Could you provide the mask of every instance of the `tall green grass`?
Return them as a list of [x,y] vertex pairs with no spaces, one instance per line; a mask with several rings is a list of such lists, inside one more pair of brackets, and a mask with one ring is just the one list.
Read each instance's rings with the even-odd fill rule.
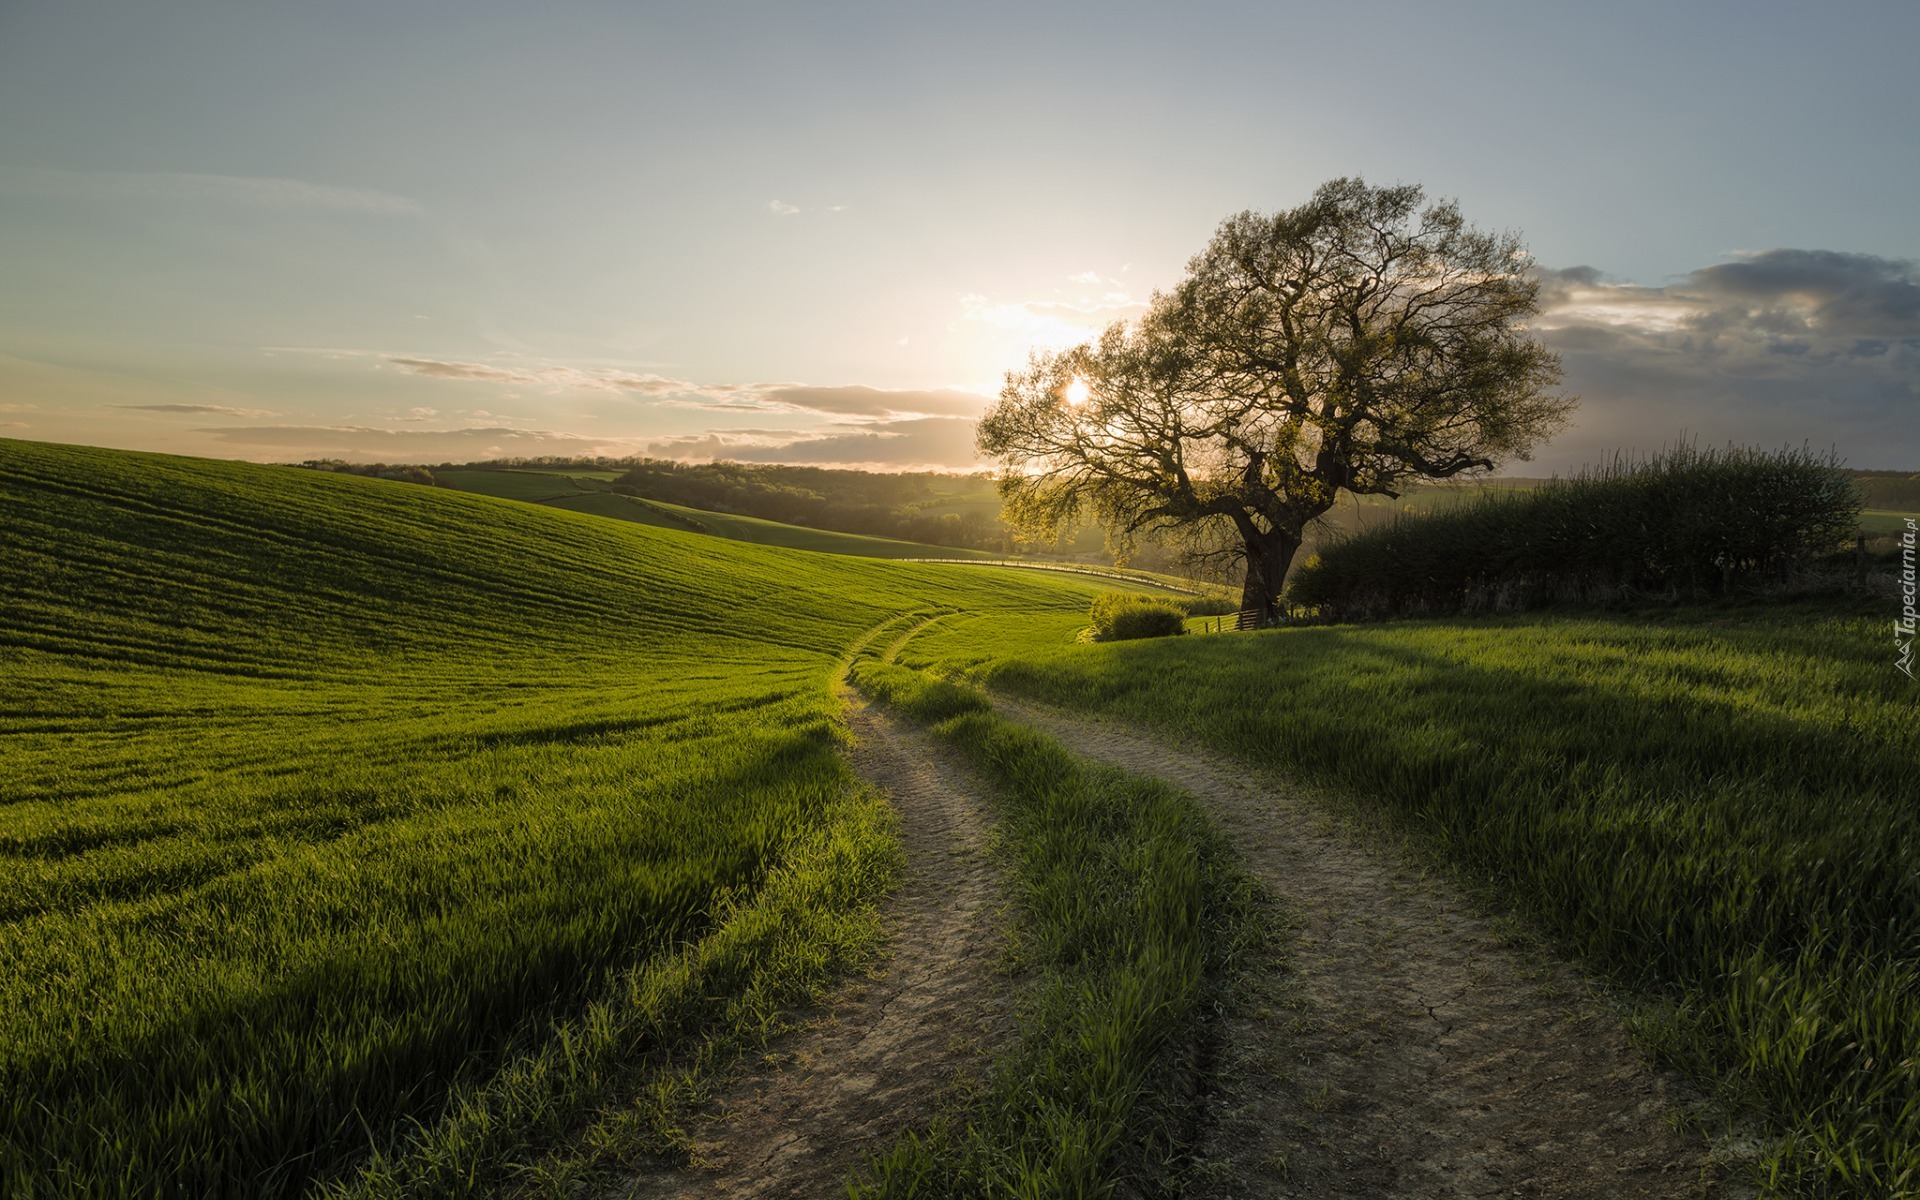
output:
[[935,626],[903,650],[908,665],[965,665],[986,682],[1045,702],[1115,713],[1247,760],[1333,785],[1363,804],[1387,806],[1450,858],[1486,880],[1592,964],[1648,997],[1642,1027],[1651,1048],[1759,1106],[1777,1133],[1764,1167],[1777,1194],[1835,1197],[1902,1196],[1920,1189],[1920,744],[1913,688],[1892,666],[1881,612],[1808,606],[1689,609],[1659,617],[1512,618],[1435,621],[1090,646],[1061,645],[1059,627],[983,617]]
[[1202,1015],[1253,940],[1258,898],[1222,840],[1190,798],[1154,780],[1082,763],[1050,739],[999,718],[976,689],[874,660],[856,665],[855,680],[876,697],[927,723],[958,748],[993,786],[1002,807],[996,836],[1007,854],[1014,912],[1013,961],[1019,977],[1018,1032],[969,1106],[877,1155],[857,1197],[1098,1197],[1120,1194],[1178,1194],[1173,1168],[1194,1129],[1192,1059]]
[[1336,619],[1522,609],[1553,601],[1593,602],[1647,594],[1700,596],[1775,580],[1855,535],[1861,502],[1849,475],[1830,460],[1805,451],[1705,450],[1682,445],[1646,460],[1616,459],[1605,466],[1528,489],[1487,493],[1427,514],[1401,517],[1328,542],[1292,575],[1288,599]]
[[347,475],[0,440],[0,1173],[8,1196],[283,1196],[326,1185],[376,1196],[489,1193],[554,1140],[594,1125],[596,1107],[670,1079],[866,952],[895,849],[884,808],[844,767],[831,676],[861,632],[929,599],[989,609],[1083,610],[1094,590],[1069,579],[808,555]]

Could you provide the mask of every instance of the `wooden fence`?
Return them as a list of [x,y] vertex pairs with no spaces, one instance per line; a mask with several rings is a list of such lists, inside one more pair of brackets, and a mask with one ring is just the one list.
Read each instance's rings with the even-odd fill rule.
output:
[[1260,610],[1243,610],[1232,616],[1233,623],[1229,629],[1226,623],[1228,618],[1224,616],[1212,619],[1202,626],[1203,631],[1209,633],[1256,630],[1265,627]]

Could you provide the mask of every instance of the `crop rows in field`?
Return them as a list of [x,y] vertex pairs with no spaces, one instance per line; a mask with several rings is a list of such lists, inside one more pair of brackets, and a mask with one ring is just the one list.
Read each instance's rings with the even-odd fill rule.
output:
[[624,1065],[661,1061],[731,1023],[744,1029],[866,951],[893,850],[882,807],[852,781],[839,754],[829,674],[860,631],[929,600],[991,608],[1081,608],[1092,590],[1068,580],[813,556],[359,477],[0,441],[0,1041],[0,1174],[42,1194],[292,1195],[322,1180],[371,1195],[488,1177],[601,1098]]

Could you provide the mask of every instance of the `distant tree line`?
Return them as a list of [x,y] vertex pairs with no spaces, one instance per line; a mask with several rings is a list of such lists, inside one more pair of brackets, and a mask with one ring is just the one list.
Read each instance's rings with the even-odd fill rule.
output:
[[435,485],[437,472],[459,470],[622,471],[612,490],[638,498],[834,531],[896,538],[934,545],[1005,553],[1014,550],[1012,536],[997,514],[979,511],[935,512],[951,492],[955,477],[932,472],[886,473],[844,469],[730,462],[691,463],[635,457],[541,457],[502,458],[461,464],[363,464],[334,459],[310,459],[297,464],[304,468]]
[[[898,474],[778,464],[690,463],[631,457],[548,457],[504,458],[460,464],[351,463],[336,459],[313,459],[297,464],[307,468],[433,485],[440,470],[619,471],[613,490],[645,499],[835,531],[893,537],[929,544],[1006,553],[1019,549],[1000,517],[982,512],[932,513],[955,478],[930,472]],[[1827,462],[1810,460],[1825,481],[1844,476],[1866,508],[1920,513],[1920,474],[1895,470],[1840,470]],[[1132,548],[1131,566],[1185,574],[1190,567],[1179,547],[1144,542]],[[1664,459],[1632,465],[1621,463],[1546,487],[1583,489],[1624,471],[1649,472]],[[1364,553],[1364,544],[1347,549],[1323,549],[1321,559]],[[1532,488],[1516,488],[1489,501],[1523,500]],[[1408,517],[1387,527],[1423,539],[1428,535],[1401,527],[1418,521]],[[1346,590],[1349,599],[1358,598],[1360,590]],[[1367,594],[1385,595],[1371,586]],[[1293,602],[1304,603],[1296,589]]]
[[[300,462],[299,466],[310,469],[424,484],[433,486],[437,484],[433,468],[422,465],[373,463],[352,463],[336,459],[311,459]],[[442,464],[443,470],[452,464]]]
[[1006,552],[1011,546],[1009,533],[996,516],[981,512],[941,513],[926,511],[942,502],[936,484],[951,484],[951,477],[930,473],[884,473],[815,467],[727,462],[695,463],[646,459],[630,462],[612,490],[639,498],[841,532],[897,538],[936,545]]
[[1852,475],[1830,460],[1806,451],[1700,450],[1683,445],[1646,460],[1621,459],[1530,489],[1488,494],[1426,515],[1407,516],[1329,543],[1297,571],[1288,586],[1289,600],[1337,620],[1527,608],[1555,602],[1610,602],[1649,597],[1706,596],[1779,581],[1854,535],[1861,503]]
[[1902,471],[1872,470],[1857,470],[1852,473],[1866,508],[1902,512],[1920,512],[1920,474]]

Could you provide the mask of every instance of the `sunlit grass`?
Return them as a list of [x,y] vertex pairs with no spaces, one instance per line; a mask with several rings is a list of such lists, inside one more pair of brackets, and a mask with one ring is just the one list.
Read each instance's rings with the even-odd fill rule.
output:
[[1166,1190],[1194,1123],[1197,1080],[1182,1074],[1199,1040],[1202,1015],[1260,937],[1257,893],[1195,801],[1161,782],[1082,762],[1050,739],[998,717],[976,689],[870,660],[855,667],[861,687],[920,720],[961,750],[992,787],[1000,805],[997,837],[1006,852],[1014,918],[1010,941],[1018,984],[1018,1030],[971,1101],[877,1155],[855,1194],[864,1197],[1094,1197],[1115,1194],[1120,1185]]
[[1657,1049],[1759,1104],[1781,1133],[1767,1166],[1783,1193],[1843,1196],[1906,1194],[1920,1187],[1920,817],[1920,726],[1912,684],[1894,670],[1880,615],[1844,609],[1699,609],[1649,618],[1599,616],[1414,622],[1091,646],[1065,645],[1066,617],[1010,622],[983,616],[940,623],[904,649],[905,663],[970,669],[994,686],[1060,705],[1113,712],[1249,760],[1335,786],[1363,804],[1386,805],[1453,860],[1488,880],[1597,967],[1650,996],[1663,1014]]
[[[748,1034],[868,950],[896,849],[885,808],[844,766],[830,677],[861,632],[935,596],[945,604],[1082,611],[1095,589],[1068,578],[825,558],[353,476],[0,441],[0,1170],[10,1195],[292,1195],[326,1180],[368,1194],[438,1195],[491,1190],[517,1162],[623,1095],[670,1093],[711,1048]],[[671,1149],[670,1114],[629,1134],[624,1145]]]

